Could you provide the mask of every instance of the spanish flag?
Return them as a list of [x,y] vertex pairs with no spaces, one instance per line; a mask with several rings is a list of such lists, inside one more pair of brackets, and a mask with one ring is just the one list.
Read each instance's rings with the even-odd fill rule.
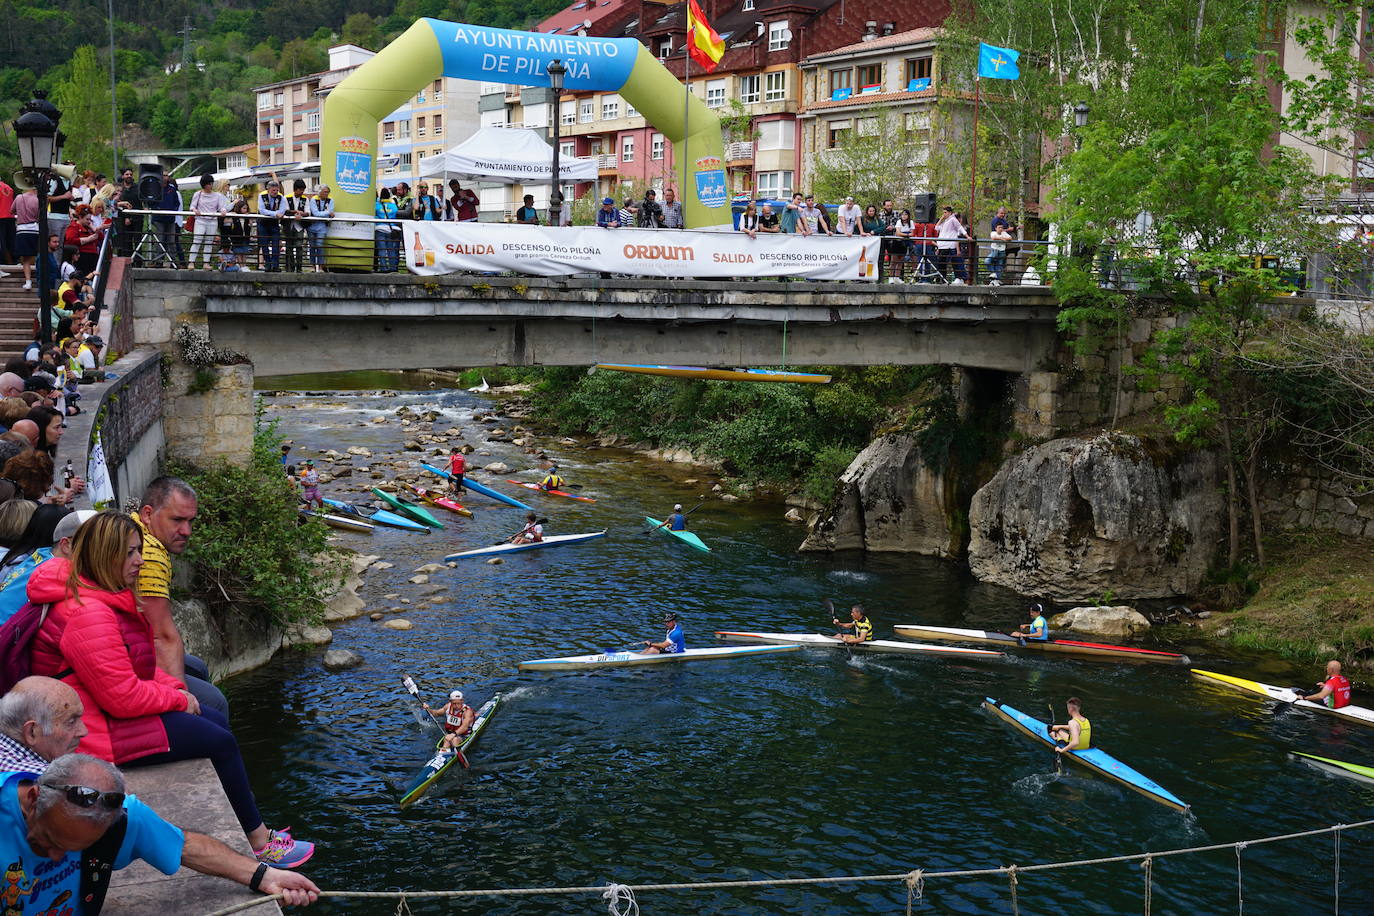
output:
[[696,0],[688,0],[687,27],[688,36],[687,50],[693,60],[707,72],[714,70],[725,52],[724,42],[708,22]]

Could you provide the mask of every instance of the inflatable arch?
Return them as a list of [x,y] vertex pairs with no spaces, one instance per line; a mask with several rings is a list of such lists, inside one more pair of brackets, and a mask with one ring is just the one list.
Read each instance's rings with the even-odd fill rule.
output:
[[[672,143],[679,176],[684,148],[689,158],[688,187],[678,189],[688,228],[728,224],[730,215],[723,163],[723,148],[718,116],[693,95],[684,107],[682,86],[637,39],[545,34],[475,26],[426,18],[416,21],[408,30],[342,81],[325,99],[321,140],[321,181],[333,187],[338,217],[374,216],[378,122],[439,76],[534,86],[550,86],[546,67],[555,58],[566,64],[565,91],[617,91]],[[331,236],[371,241],[371,226],[335,225]]]

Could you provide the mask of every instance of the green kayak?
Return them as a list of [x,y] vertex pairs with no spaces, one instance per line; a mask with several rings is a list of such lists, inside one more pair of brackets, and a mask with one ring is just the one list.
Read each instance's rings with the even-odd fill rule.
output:
[[441,529],[445,527],[436,517],[423,507],[409,500],[394,495],[375,487],[370,491],[378,497],[404,515],[431,527]]
[[700,551],[710,553],[711,549],[695,534],[689,531],[674,531],[659,525],[664,525],[663,521],[650,517],[645,517],[645,523],[654,526],[656,530]]
[[1346,762],[1295,751],[1293,754],[1319,769],[1333,774],[1352,777],[1364,782],[1374,783],[1374,767]]

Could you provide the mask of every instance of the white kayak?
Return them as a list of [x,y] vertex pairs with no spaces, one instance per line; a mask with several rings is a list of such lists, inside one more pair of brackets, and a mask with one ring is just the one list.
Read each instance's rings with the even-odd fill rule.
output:
[[846,648],[858,651],[895,654],[932,655],[992,659],[1005,659],[1006,655],[1001,652],[970,648],[886,640],[872,640],[867,642],[850,644],[829,636],[811,633],[777,633],[726,631],[715,631],[716,638],[727,641],[736,642],[794,645],[810,647]]
[[1255,694],[1348,721],[1374,726],[1374,710],[1352,704],[1339,708],[1333,708],[1320,703],[1299,699],[1297,693],[1290,689],[1216,672],[1199,669],[1191,669],[1192,674],[1204,680],[1233,687],[1250,694]]
[[524,661],[519,663],[518,668],[523,671],[573,670],[606,667],[619,667],[668,663],[746,658],[757,656],[798,651],[799,645],[783,645],[720,647],[697,649],[688,649],[680,653],[667,653],[643,654],[635,652],[615,652]]
[[445,562],[468,558],[493,556],[576,543],[606,536],[608,528],[601,531],[579,534],[546,536],[541,541],[521,544],[505,543],[478,548],[445,556]]

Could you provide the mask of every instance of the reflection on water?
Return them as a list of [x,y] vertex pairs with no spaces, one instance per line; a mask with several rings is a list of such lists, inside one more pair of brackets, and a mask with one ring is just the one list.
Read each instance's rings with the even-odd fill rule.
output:
[[[514,532],[522,514],[473,495],[473,516],[427,536],[381,529],[372,535],[339,535],[342,542],[397,564],[365,582],[369,610],[400,608],[416,628],[400,633],[363,619],[336,627],[334,646],[361,651],[367,664],[349,672],[326,673],[316,652],[288,652],[267,667],[229,682],[237,730],[267,817],[322,845],[307,871],[324,887],[358,889],[588,885],[996,867],[1237,840],[1361,819],[1371,810],[1374,788],[1323,776],[1289,759],[1293,748],[1349,760],[1374,762],[1374,734],[1195,683],[1184,671],[1020,655],[998,663],[811,650],[747,661],[557,674],[518,674],[521,659],[600,651],[658,635],[664,610],[682,613],[691,645],[709,645],[715,628],[828,631],[823,601],[866,604],[882,638],[901,622],[1002,627],[1022,619],[1018,596],[974,581],[956,565],[921,557],[798,555],[801,532],[774,502],[709,503],[692,516],[693,529],[716,551],[708,556],[642,533],[641,520],[700,490],[680,482],[704,472],[643,463],[624,452],[592,451],[559,455],[564,474],[600,500],[595,506],[534,495],[552,534],[611,528],[605,539],[437,572],[435,601],[407,580],[418,566]],[[1083,772],[1056,773],[1051,756],[978,707],[987,695],[1031,711],[1081,695],[1098,744],[1193,804],[1184,816]],[[462,391],[385,398],[335,395],[296,399],[279,414],[301,457],[329,448],[398,446],[400,427],[366,422],[404,404],[437,406],[477,444],[470,412],[488,403]],[[432,701],[459,685],[476,706],[497,690],[508,698],[470,756],[472,770],[447,775],[413,809],[398,811],[396,796],[431,747],[399,679],[408,672]],[[895,884],[640,895],[644,913],[841,914],[901,912],[906,890]],[[1278,916],[1331,910],[1330,838],[1251,849],[1244,853],[1245,913]],[[1141,909],[1140,868],[1121,864],[1020,878],[1021,913],[1127,913]],[[1229,851],[1156,865],[1155,913],[1233,913],[1236,855]],[[928,880],[920,912],[976,914],[1010,911],[1006,882]],[[490,899],[409,905],[415,914],[553,914],[602,912],[591,898]],[[1352,834],[1344,845],[1342,912],[1370,912],[1371,843]],[[526,479],[535,472],[518,448],[492,443],[477,463],[501,460]],[[396,905],[330,904],[322,912],[391,913]],[[1270,669],[1273,680],[1311,680],[1314,672]],[[1206,668],[1228,664],[1191,645],[1185,648]],[[350,499],[371,480],[325,487]]]

